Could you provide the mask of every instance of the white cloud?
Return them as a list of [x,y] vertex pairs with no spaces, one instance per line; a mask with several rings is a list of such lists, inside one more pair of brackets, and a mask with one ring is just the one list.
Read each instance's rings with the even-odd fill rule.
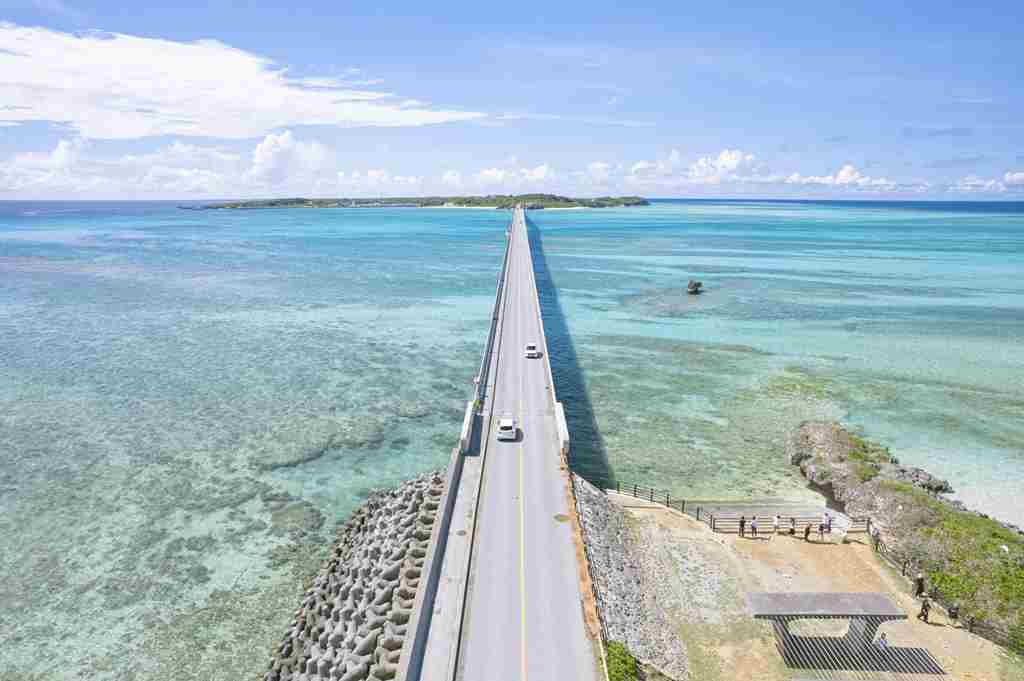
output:
[[475,176],[476,183],[485,186],[493,186],[503,184],[509,176],[509,172],[500,168],[488,168],[478,172]]
[[596,161],[588,164],[586,170],[586,176],[592,184],[603,185],[607,183],[611,176],[612,166],[608,163],[601,161]]
[[291,131],[287,130],[279,134],[269,134],[257,146],[252,155],[252,165],[245,177],[258,182],[280,183],[289,179],[308,177],[324,169],[328,159],[328,150],[319,142],[301,142],[295,139]]
[[14,192],[35,190],[48,187],[68,187],[74,183],[73,173],[80,160],[84,143],[79,139],[73,140],[60,140],[51,151],[43,152],[29,152],[17,154],[6,163],[0,164],[0,191]]
[[369,126],[415,126],[480,118],[481,113],[401,105],[389,93],[357,89],[342,80],[314,77],[294,79],[268,59],[209,39],[188,43],[118,34],[73,34],[0,22],[0,121],[48,121],[68,124],[85,138],[126,139],[163,135],[240,139],[258,137],[292,125]]
[[1001,181],[994,179],[986,179],[971,175],[960,179],[954,184],[949,187],[949,192],[960,193],[1001,193],[1007,190],[1006,185]]
[[143,191],[165,194],[181,194],[185,195],[206,194],[206,195],[230,191],[228,178],[212,170],[200,168],[188,168],[161,166],[152,166],[141,179],[140,187]]
[[687,173],[687,179],[694,183],[701,184],[719,184],[725,181],[750,181],[757,180],[760,168],[754,155],[735,149],[724,149],[716,156],[709,156],[703,157],[689,166]]
[[785,184],[802,185],[814,185],[829,186],[839,188],[884,191],[896,188],[897,184],[885,178],[875,178],[863,175],[853,164],[844,164],[838,171],[832,174],[823,176],[806,176],[797,172],[790,175],[785,179]]
[[642,160],[633,164],[625,181],[633,189],[665,189],[674,190],[703,185],[711,186],[725,184],[768,183],[780,181],[780,177],[767,174],[767,169],[755,156],[737,149],[724,149],[717,154],[701,157],[692,163],[686,164],[681,153],[674,148],[667,157],[653,161]]
[[630,172],[632,175],[645,177],[667,177],[673,175],[682,162],[682,155],[678,150],[673,149],[666,158],[653,161],[649,161],[643,160],[636,163],[632,166]]
[[553,172],[548,164],[543,164],[533,168],[524,168],[520,169],[521,176],[524,181],[530,183],[534,183],[543,182],[553,177]]
[[1013,186],[1017,186],[1024,185],[1024,172],[1007,172],[1004,176],[1003,181],[1006,185]]
[[452,188],[459,189],[462,187],[463,179],[462,175],[459,171],[449,170],[442,175],[442,183],[447,186]]

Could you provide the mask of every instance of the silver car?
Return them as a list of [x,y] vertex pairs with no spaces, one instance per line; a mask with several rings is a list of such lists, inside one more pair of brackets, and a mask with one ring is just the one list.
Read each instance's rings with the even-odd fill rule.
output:
[[511,415],[505,415],[499,419],[496,437],[498,441],[515,441],[518,435],[517,424],[515,417]]

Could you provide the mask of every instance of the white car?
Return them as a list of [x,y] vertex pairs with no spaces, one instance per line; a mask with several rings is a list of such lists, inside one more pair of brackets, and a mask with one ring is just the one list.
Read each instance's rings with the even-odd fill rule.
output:
[[498,420],[498,428],[496,438],[500,441],[516,441],[518,432],[515,416],[505,415]]
[[541,352],[539,351],[537,343],[527,343],[525,347],[525,358],[537,358],[541,357]]

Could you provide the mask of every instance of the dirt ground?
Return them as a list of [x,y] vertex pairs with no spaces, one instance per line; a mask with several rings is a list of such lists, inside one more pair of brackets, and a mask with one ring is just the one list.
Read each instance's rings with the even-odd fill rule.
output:
[[776,649],[770,625],[751,619],[744,595],[756,591],[793,591],[880,592],[888,595],[909,614],[909,620],[887,623],[881,628],[893,646],[926,647],[952,679],[963,681],[1024,681],[1024,667],[1017,657],[1007,656],[998,646],[949,623],[941,609],[933,608],[930,624],[915,619],[919,604],[910,594],[908,582],[873,554],[866,535],[850,535],[848,544],[804,542],[802,536],[753,539],[711,532],[706,525],[680,513],[625,496],[610,494],[610,498],[629,512],[631,527],[644,551],[645,563],[662,576],[661,583],[670,591],[659,595],[659,602],[670,611],[688,650],[691,679],[702,681],[788,681],[794,675],[784,665]]

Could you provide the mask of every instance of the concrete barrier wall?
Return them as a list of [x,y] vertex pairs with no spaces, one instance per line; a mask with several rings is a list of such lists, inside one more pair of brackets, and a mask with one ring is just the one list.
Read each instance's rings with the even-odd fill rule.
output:
[[560,451],[563,457],[567,457],[570,450],[570,440],[564,408],[562,402],[555,402],[555,415],[558,432],[559,446]]
[[458,447],[452,450],[446,473],[445,489],[431,535],[430,544],[426,554],[420,583],[407,626],[407,632],[395,678],[396,681],[416,681],[420,676],[430,628],[431,617],[440,579],[453,511],[461,483],[465,452],[469,449],[475,430],[482,424],[476,413],[481,407],[486,388],[509,259],[511,241],[506,236],[506,247],[501,269],[498,278],[489,332],[471,401],[468,403]]
[[[541,346],[543,350],[543,359],[547,376],[547,383],[558,430],[559,452],[564,457],[568,457],[570,449],[570,439],[563,405],[558,401],[551,367],[550,358],[542,314],[540,308],[539,292],[536,285],[535,273],[531,267],[530,278],[532,287],[537,304],[538,321],[541,331]],[[533,254],[531,249],[531,265],[533,261]],[[525,225],[525,213],[524,215],[524,227]]]
[[430,625],[430,615],[436,594],[455,501],[462,472],[464,458],[459,448],[453,448],[450,458],[445,480],[445,490],[441,500],[438,514],[432,529],[430,541],[420,578],[421,582],[417,591],[408,623],[406,637],[395,678],[399,681],[418,679]]
[[469,401],[466,408],[460,438],[460,453],[465,453],[469,448],[471,440],[474,411],[474,401]]

